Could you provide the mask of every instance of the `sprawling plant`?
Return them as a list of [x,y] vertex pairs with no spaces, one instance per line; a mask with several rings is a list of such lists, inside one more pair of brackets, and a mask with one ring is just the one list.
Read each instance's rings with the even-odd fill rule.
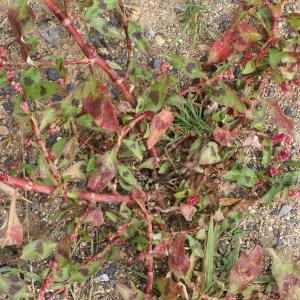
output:
[[[149,55],[147,39],[140,25],[130,20],[130,7],[117,0],[82,1],[81,11],[90,29],[97,32],[103,40],[118,44],[127,60],[122,63],[103,57],[79,32],[68,14],[68,1],[42,0],[82,51],[83,59],[66,60],[62,57],[38,55],[38,43],[34,33],[36,16],[26,0],[16,0],[8,10],[8,18],[20,47],[22,62],[8,61],[7,49],[0,47],[0,88],[10,85],[18,92],[13,101],[15,118],[20,126],[26,151],[36,153],[36,164],[23,163],[8,173],[1,173],[0,189],[11,197],[11,206],[8,221],[0,239],[0,246],[23,245],[23,229],[16,213],[16,201],[22,198],[22,190],[41,193],[60,199],[62,204],[54,218],[61,223],[70,222],[58,242],[42,238],[30,242],[22,248],[22,261],[44,261],[36,274],[24,269],[0,268],[0,290],[14,299],[26,299],[34,296],[34,290],[25,285],[28,278],[32,281],[38,299],[44,299],[47,291],[52,291],[51,299],[63,292],[67,299],[69,290],[74,285],[85,281],[98,272],[103,262],[119,259],[118,246],[125,244],[130,254],[137,257],[146,264],[146,285],[143,292],[139,286],[131,289],[119,283],[117,288],[123,299],[207,299],[211,296],[226,299],[236,299],[234,295],[242,293],[245,298],[256,294],[255,282],[265,286],[265,293],[271,292],[277,280],[279,293],[282,299],[299,299],[300,270],[284,261],[274,253],[273,276],[260,276],[263,270],[263,249],[257,245],[250,255],[243,253],[239,258],[241,230],[238,225],[243,211],[257,202],[269,204],[300,194],[296,187],[299,163],[290,160],[290,150],[294,137],[294,122],[284,114],[276,101],[265,101],[262,95],[266,82],[271,79],[278,83],[285,94],[289,93],[292,85],[299,85],[300,29],[300,14],[283,15],[284,1],[241,0],[231,25],[211,46],[206,63],[202,64],[196,59],[173,55],[162,55],[163,63],[155,70],[144,65]],[[75,65],[87,66],[83,79],[72,92],[67,89],[68,68]],[[265,130],[263,109],[267,106],[274,110],[279,127],[286,131],[271,133]],[[259,171],[245,161],[243,150],[247,147],[259,152],[261,161]],[[61,79],[57,81],[45,80],[45,72],[48,68],[55,69]],[[233,182],[243,196],[229,198],[228,182]],[[277,29],[280,21],[286,22],[292,31],[288,36],[281,35]],[[91,245],[82,258],[76,251],[82,240]],[[52,145],[47,144],[47,139],[57,133],[62,137]],[[159,273],[153,272],[156,262],[163,266]],[[11,280],[11,274],[21,274],[24,279]],[[107,74],[107,80],[99,81],[100,72]]]

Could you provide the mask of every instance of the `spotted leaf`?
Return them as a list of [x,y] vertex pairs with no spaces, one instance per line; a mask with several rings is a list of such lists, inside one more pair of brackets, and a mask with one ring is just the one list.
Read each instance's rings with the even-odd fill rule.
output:
[[99,192],[103,190],[108,184],[117,174],[118,170],[116,154],[115,152],[108,152],[103,155],[99,157],[96,163],[96,169],[91,175],[88,180],[88,184],[87,185],[89,189],[95,192]]
[[174,119],[174,117],[171,112],[167,111],[169,110],[164,110],[160,112],[161,113],[155,115],[152,120],[150,127],[150,135],[147,140],[147,145],[148,149],[152,149],[160,140],[163,136]]
[[188,272],[190,267],[190,261],[189,256],[185,255],[184,244],[186,239],[186,235],[180,235],[173,240],[169,248],[170,254],[168,258],[168,265],[170,269],[174,274],[175,275],[181,278],[185,276]]
[[242,254],[234,265],[230,273],[230,278],[229,276],[230,284],[230,288],[231,292],[235,293],[241,291],[246,288],[248,284],[252,283],[261,273],[263,268],[263,251],[262,247],[258,245],[254,249],[250,255],[248,255],[245,253]]
[[41,260],[47,258],[55,249],[57,245],[55,242],[48,240],[39,239],[32,242],[31,242],[23,248],[21,259],[26,260],[32,260],[36,259]]

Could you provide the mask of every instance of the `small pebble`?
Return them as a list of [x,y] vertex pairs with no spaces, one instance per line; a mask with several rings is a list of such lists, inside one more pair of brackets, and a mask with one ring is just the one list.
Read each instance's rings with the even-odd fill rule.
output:
[[281,217],[287,215],[293,208],[289,205],[286,205],[282,206],[282,207],[279,212],[278,215],[279,216]]
[[57,102],[62,100],[64,97],[60,95],[56,94],[55,93],[52,97],[52,100]]
[[60,27],[56,25],[52,25],[48,30],[47,32],[43,34],[44,39],[50,44],[53,45],[55,45],[58,41],[60,37]]
[[46,71],[47,77],[49,80],[56,81],[58,80],[60,76],[59,77],[59,72],[57,68],[48,68]]
[[66,89],[68,93],[72,92],[75,88],[75,83],[71,82],[66,85]]
[[11,114],[13,112],[14,106],[12,102],[10,101],[6,101],[8,102],[3,102],[2,105],[5,111],[9,114]]
[[163,46],[165,43],[165,39],[160,35],[156,35],[155,38],[156,43],[160,46]]
[[46,144],[47,146],[51,146],[55,144],[57,140],[58,137],[57,134],[53,134],[55,135],[51,135],[46,141]]
[[10,133],[9,132],[8,128],[2,125],[0,125],[0,136],[6,136]]
[[291,117],[292,115],[293,117],[293,108],[291,106],[287,106],[284,110],[284,112],[286,115]]
[[268,96],[268,97],[273,98],[275,96],[275,92],[273,91],[269,91]]
[[110,280],[108,275],[104,273],[96,277],[97,280],[101,282],[109,282]]
[[153,38],[155,37],[156,32],[154,30],[150,29],[149,32],[148,32],[150,37]]

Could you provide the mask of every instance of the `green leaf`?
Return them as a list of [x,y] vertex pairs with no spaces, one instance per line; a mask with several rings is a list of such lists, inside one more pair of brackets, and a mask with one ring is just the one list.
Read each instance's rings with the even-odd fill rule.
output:
[[170,167],[170,163],[167,161],[165,161],[160,167],[158,173],[161,174],[166,174],[168,171]]
[[290,172],[286,173],[283,177],[283,180],[282,181],[285,186],[291,186],[296,184],[299,176],[299,171],[292,171],[294,172]]
[[98,0],[98,7],[102,9],[107,9],[111,10],[117,8],[118,6],[118,0]]
[[272,155],[273,147],[273,145],[270,139],[264,138],[262,142],[263,150],[262,162],[264,167],[267,168],[271,159]]
[[145,53],[146,53],[147,47],[147,42],[146,37],[145,37],[143,28],[138,24],[134,22],[130,21],[128,23],[128,30],[129,36],[132,40],[134,43],[134,45],[140,52]]
[[21,76],[20,83],[26,94],[34,99],[43,99],[47,98],[56,92],[61,92],[61,89],[57,83],[48,81],[40,81],[40,73],[38,69],[34,68],[30,68],[21,74]]
[[284,55],[284,53],[273,48],[271,48],[268,50],[269,54],[269,63],[272,68],[274,68],[278,66],[278,65],[281,61]]
[[57,245],[56,243],[52,241],[39,239],[32,242],[31,242],[23,248],[21,259],[26,260],[34,260],[36,259],[41,260],[47,258],[55,249]]
[[143,67],[139,66],[139,65],[136,59],[133,58],[130,62],[129,66],[128,67],[129,78],[131,82],[135,83],[138,80],[148,80],[152,79],[153,76],[151,72],[147,70]]
[[218,144],[214,142],[210,142],[206,145],[204,145],[200,152],[199,160],[199,164],[202,165],[206,165],[215,164],[221,161],[221,158],[219,154],[218,148]]
[[56,111],[52,108],[51,108],[47,110],[46,110],[43,115],[41,123],[39,129],[41,133],[47,126],[51,124],[57,119],[57,115]]
[[181,56],[175,55],[165,55],[164,58],[169,61],[172,66],[187,76],[193,79],[200,78],[198,77],[204,76],[204,73],[202,72],[201,65],[195,60],[191,58],[187,59]]
[[253,73],[256,69],[253,61],[251,60],[247,62],[245,66],[243,71],[242,72],[243,75],[247,75]]
[[238,112],[243,113],[245,109],[245,104],[240,101],[240,97],[236,94],[236,92],[229,90],[226,88],[221,88],[221,89],[214,91],[211,96],[211,99],[222,105],[236,109]]
[[287,16],[286,17],[287,21],[294,29],[299,30],[300,30],[300,14],[298,13],[292,13]]
[[246,186],[247,187],[253,187],[256,185],[257,181],[257,177],[255,173],[252,169],[248,168],[243,168],[239,170],[233,170],[226,173],[222,176],[225,179],[231,181],[236,181],[242,185]]
[[119,175],[124,182],[131,186],[138,187],[139,187],[139,184],[132,172],[126,165],[122,164],[120,164],[118,169]]
[[10,279],[5,276],[1,275],[0,276],[0,289],[2,296],[4,294],[9,295],[10,299],[17,300],[32,299],[33,295],[28,289],[25,284],[25,282],[18,277],[13,280]]
[[100,16],[101,12],[101,10],[96,4],[86,9],[85,15],[85,20],[96,30],[105,36],[109,38],[118,39],[118,40],[123,39],[123,32],[122,32],[115,27],[109,25],[104,18]]
[[138,142],[130,139],[123,139],[123,143],[133,154],[136,157],[141,161],[143,158],[143,153],[141,148]]
[[215,242],[214,226],[213,219],[211,216],[210,221],[210,222],[208,226],[208,232],[206,244],[205,259],[204,264],[205,268],[206,288],[207,289],[209,289],[212,285],[214,281],[214,273],[215,269],[214,262]]
[[201,243],[195,239],[190,235],[187,236],[189,244],[189,245],[191,249],[193,254],[197,257],[201,257],[201,259],[204,255]]
[[300,299],[300,267],[295,264],[289,262],[285,259],[277,254],[273,249],[269,249],[273,261],[272,266],[272,272],[275,279],[277,283],[280,296],[280,299],[285,300],[295,300]]
[[84,282],[88,279],[93,275],[96,274],[100,267],[100,261],[97,261],[93,263],[88,265],[82,264],[77,263],[72,265],[70,272],[71,275],[69,280],[71,281],[69,282]]
[[275,182],[273,185],[263,197],[261,198],[260,203],[264,204],[268,204],[272,203],[275,197],[275,195],[281,191],[283,187],[283,184],[278,182]]
[[97,157],[96,155],[92,155],[89,159],[87,163],[87,169],[86,167],[87,173],[93,172],[96,168],[96,163]]
[[239,170],[232,170],[227,172],[222,175],[222,178],[229,181],[236,181],[243,185],[247,187],[253,187],[256,185],[257,181],[257,177],[255,173],[252,169],[248,168],[243,168]]
[[9,83],[7,79],[7,71],[1,70],[0,73],[0,89],[4,87]]

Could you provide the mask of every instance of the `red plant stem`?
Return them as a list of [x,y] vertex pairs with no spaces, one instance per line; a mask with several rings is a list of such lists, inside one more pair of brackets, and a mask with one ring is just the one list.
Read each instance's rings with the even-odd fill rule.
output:
[[152,216],[148,211],[148,210],[145,205],[146,202],[149,198],[149,196],[144,195],[144,196],[141,194],[142,197],[140,197],[139,193],[135,193],[135,190],[133,193],[133,198],[139,206],[143,213],[145,217],[147,224],[147,231],[146,235],[148,243],[148,247],[146,256],[147,266],[147,280],[145,290],[145,300],[151,300],[151,293],[153,286],[154,273],[153,268],[154,268],[153,257],[153,246],[152,248],[153,234]]
[[154,113],[153,112],[147,111],[136,116],[128,125],[123,128],[122,129],[120,133],[116,144],[114,147],[114,151],[117,153],[121,145],[122,141],[129,132],[130,130],[134,128],[137,123],[150,116]]
[[71,35],[82,51],[87,58],[94,62],[104,70],[108,75],[111,79],[116,84],[123,95],[126,99],[132,106],[136,105],[135,99],[124,82],[123,83],[124,79],[120,77],[120,75],[110,67],[107,63],[105,59],[98,55],[96,51],[90,44],[85,41],[81,35],[77,30],[72,22],[68,17],[62,10],[57,7],[53,0],[44,0],[44,2],[57,18],[66,29]]
[[74,229],[72,234],[71,235],[71,241],[76,241],[79,229],[89,213],[91,209],[94,205],[94,203],[90,201],[86,208],[83,212],[79,217],[77,222],[74,226]]
[[194,233],[205,227],[205,224],[200,224],[196,226],[191,228],[179,231],[175,231],[171,232],[172,237],[173,236],[185,234],[189,234]]
[[56,181],[60,182],[61,181],[61,177],[54,163],[50,154],[47,149],[45,144],[41,137],[39,130],[36,124],[36,122],[34,118],[31,114],[24,94],[22,90],[21,89],[22,102],[22,106],[21,106],[24,112],[25,113],[29,113],[30,117],[29,118],[29,122],[36,140],[40,148],[43,153],[46,160],[49,168],[52,174]]
[[85,260],[85,264],[90,264],[96,261],[96,260],[103,259],[103,258],[107,251],[109,251],[109,250],[114,243],[119,239],[119,235],[117,235],[113,240],[109,241],[103,249],[91,256]]
[[46,277],[43,282],[41,286],[41,288],[37,296],[37,300],[44,300],[45,298],[45,294],[48,286],[50,286],[53,282],[53,277],[57,271],[58,267],[58,266],[57,262],[53,261],[52,261],[48,272]]
[[127,69],[129,65],[131,60],[132,46],[132,42],[129,35],[128,28],[128,24],[125,7],[124,5],[124,1],[123,0],[119,0],[119,4],[122,14],[122,24],[124,31],[126,39],[126,43],[128,52],[127,65]]
[[63,287],[61,288],[56,291],[48,298],[46,299],[49,300],[54,300],[56,297],[57,296],[63,292],[65,292],[66,288],[67,287]]
[[188,133],[183,136],[176,142],[169,147],[168,151],[171,151],[175,149],[182,143],[188,139],[191,135],[192,134]]
[[153,234],[152,217],[149,213],[145,214],[145,215],[147,223],[147,234],[148,246],[146,259],[147,263],[147,281],[145,289],[145,300],[151,300],[151,293],[153,285],[154,273],[153,268],[154,270],[153,255],[153,250],[152,246]]
[[[56,192],[61,196],[68,196],[68,194],[75,192],[71,189],[61,190],[60,186],[51,186],[35,183],[28,180],[16,177],[8,176],[6,174],[0,173],[0,180],[9,184],[13,186],[21,188],[28,191],[33,191],[42,193],[50,195]],[[130,196],[126,196],[115,194],[99,194],[78,190],[76,195],[77,199],[95,203],[97,202],[112,203],[125,203],[130,205],[134,204]]]
[[50,167],[51,172],[56,180],[59,182],[61,181],[61,177],[54,163],[50,154],[47,149],[45,144],[40,135],[39,129],[37,127],[32,117],[30,117],[29,121],[34,134],[36,140],[39,146],[42,151],[47,162],[49,169]]

